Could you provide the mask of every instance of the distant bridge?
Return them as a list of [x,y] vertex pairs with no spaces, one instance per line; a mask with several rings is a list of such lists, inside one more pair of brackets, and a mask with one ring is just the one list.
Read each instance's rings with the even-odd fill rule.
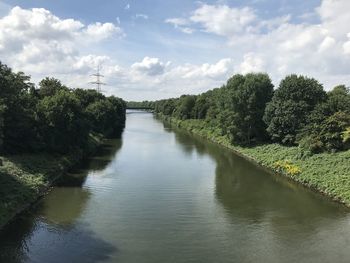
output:
[[133,107],[127,106],[126,109],[133,110],[146,110],[153,111],[154,109],[150,107]]

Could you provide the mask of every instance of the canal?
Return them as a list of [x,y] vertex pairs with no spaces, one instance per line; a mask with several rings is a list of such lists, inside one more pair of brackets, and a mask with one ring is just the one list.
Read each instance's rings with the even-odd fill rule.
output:
[[80,167],[65,176],[52,191],[31,210],[21,215],[0,233],[0,262],[92,262],[238,262],[350,262],[350,215],[347,209],[285,179],[268,173],[224,148],[170,127],[158,120],[150,113],[129,110],[125,129],[122,138],[108,141],[96,156],[89,159]]

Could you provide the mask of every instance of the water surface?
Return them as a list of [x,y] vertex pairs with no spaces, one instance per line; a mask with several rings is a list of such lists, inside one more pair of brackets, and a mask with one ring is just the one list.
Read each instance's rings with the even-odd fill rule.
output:
[[53,191],[40,201],[34,209],[22,215],[0,233],[0,262],[184,262],[350,262],[350,215],[346,209],[283,178],[270,175],[263,170],[221,147],[174,129],[155,119],[151,113],[128,111],[126,127],[121,139],[110,140],[97,155],[65,177]]

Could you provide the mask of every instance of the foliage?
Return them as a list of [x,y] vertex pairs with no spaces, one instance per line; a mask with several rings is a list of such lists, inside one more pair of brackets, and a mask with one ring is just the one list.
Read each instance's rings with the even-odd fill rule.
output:
[[86,109],[86,112],[91,125],[93,131],[99,133],[109,136],[115,134],[122,129],[125,121],[125,115],[122,114],[125,109],[125,105],[123,101],[114,97],[102,100],[98,100],[88,105]]
[[262,141],[266,139],[266,126],[262,119],[265,111],[266,104],[271,100],[273,92],[273,86],[269,77],[267,74],[247,74],[242,78],[242,82],[235,86],[232,80],[228,80],[227,88],[232,91],[231,101],[232,117],[232,127],[230,131],[230,135],[234,142],[240,144],[251,144],[252,140],[258,141]]
[[182,120],[189,119],[204,119],[213,125],[217,125],[220,129],[222,134],[227,134],[234,143],[250,145],[257,142],[266,140],[266,126],[262,119],[265,110],[265,106],[271,99],[273,92],[273,86],[268,75],[260,73],[255,74],[251,73],[244,76],[239,74],[231,77],[223,87],[212,90],[196,96],[192,95],[184,95],[179,98],[174,99],[162,100],[154,102],[154,107],[156,112],[175,117]]
[[0,61],[0,151],[4,153],[38,152],[42,151],[66,153],[76,149],[83,149],[87,144],[87,139],[90,132],[97,132],[110,136],[118,134],[123,129],[125,121],[125,110],[126,106],[123,100],[113,97],[106,97],[102,94],[94,90],[86,90],[80,89],[72,90],[62,84],[59,80],[52,78],[46,78],[40,81],[38,90],[30,81],[30,77],[25,75],[21,72],[15,73]]
[[182,95],[179,99],[177,103],[176,108],[173,115],[180,119],[188,119],[192,118],[194,114],[193,111],[196,101],[196,97],[194,96],[186,95]]
[[140,102],[136,101],[128,101],[127,104],[127,108],[138,109],[138,108],[143,109],[153,109],[154,107],[154,102],[150,101],[144,101]]
[[325,151],[334,151],[345,150],[349,148],[348,141],[343,139],[344,133],[346,134],[346,130],[349,126],[350,110],[350,92],[343,84],[334,88],[332,91],[328,92],[327,100],[316,106],[309,116],[307,121],[307,125],[302,129],[298,135],[299,145],[304,149],[312,152],[313,153],[317,153]]
[[344,85],[340,85],[335,87],[334,88],[334,89],[328,93],[328,97],[327,104],[328,110],[333,113],[341,111],[346,112],[350,114],[350,90]]
[[290,75],[281,81],[279,87],[275,92],[271,102],[267,105],[264,118],[265,122],[268,126],[267,130],[270,135],[272,140],[283,144],[292,145],[296,143],[296,138],[298,131],[306,125],[308,116],[318,104],[326,100],[327,95],[322,86],[315,79],[304,77],[305,76]]
[[303,136],[300,143],[301,147],[310,151],[313,153],[319,153],[324,151],[333,152],[347,149],[348,140],[344,134],[346,135],[346,130],[350,125],[350,115],[344,112],[336,112],[336,113],[326,118],[320,123],[312,123],[306,131],[306,135]]
[[58,152],[63,153],[71,151],[73,146],[83,146],[87,139],[89,130],[78,98],[73,93],[64,90],[60,90],[53,95],[44,97],[37,105],[37,112],[39,123],[41,124],[40,129],[40,134],[42,137],[45,144],[51,152]]
[[346,149],[350,149],[350,126],[346,128],[344,132],[342,132],[342,137],[344,145],[344,146]]
[[295,176],[300,174],[301,173],[301,169],[297,166],[293,164],[289,161],[287,160],[283,160],[285,161],[276,161],[273,166],[276,171],[280,173],[286,174],[290,176]]
[[286,146],[274,143],[263,144],[247,147],[232,145],[228,137],[220,134],[217,126],[213,126],[204,120],[179,120],[172,117],[164,117],[164,115],[159,115],[168,121],[181,128],[189,131],[204,138],[208,139],[241,154],[259,164],[272,170],[276,170],[276,163],[283,167],[290,167],[291,174],[280,171],[285,175],[306,186],[321,192],[350,206],[350,175],[349,170],[350,150],[334,153],[327,152],[318,154],[305,156],[300,148],[295,146]]
[[22,151],[28,148],[30,149],[36,135],[35,118],[35,111],[34,111],[36,99],[32,97],[30,92],[35,86],[29,82],[30,77],[25,75],[21,72],[13,73],[12,70],[0,62],[0,87],[1,123],[1,130],[3,141],[2,150],[6,152]]
[[108,97],[93,90],[87,90],[79,89],[73,90],[63,85],[59,80],[52,78],[46,78],[41,81],[38,89],[30,81],[30,77],[21,72],[15,73],[8,67],[0,62],[0,152],[5,155],[0,158],[0,226],[8,220],[20,209],[37,199],[43,189],[49,186],[52,181],[84,156],[94,150],[101,142],[102,135],[114,136],[120,133],[124,126],[126,105],[123,100],[112,96]]
[[46,77],[38,83],[40,88],[38,94],[43,97],[49,96],[53,96],[58,92],[64,90],[64,91],[68,91],[69,89],[61,83],[58,79]]

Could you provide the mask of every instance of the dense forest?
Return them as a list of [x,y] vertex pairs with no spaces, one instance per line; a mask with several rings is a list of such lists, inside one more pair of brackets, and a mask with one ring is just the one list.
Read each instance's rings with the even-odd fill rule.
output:
[[181,97],[161,100],[152,103],[147,101],[141,103],[138,105],[149,105],[154,107],[155,112],[181,120],[192,119],[205,120],[208,127],[218,127],[223,135],[227,136],[234,145],[250,146],[263,143],[273,142],[289,146],[297,145],[307,153],[335,152],[350,149],[350,89],[343,85],[335,86],[332,91],[326,92],[317,80],[305,76],[291,75],[284,78],[275,90],[269,75],[261,73],[252,73],[244,75],[237,74],[231,77],[221,88],[217,88],[198,95],[182,95]]
[[21,72],[15,73],[8,67],[0,62],[0,153],[7,154],[37,152],[59,153],[64,154],[78,149],[84,151],[92,134],[99,134],[106,137],[117,135],[124,128],[126,103],[121,99],[113,96],[107,97],[95,90],[75,89],[68,88],[55,78],[46,78],[40,81],[38,88],[30,81],[30,77]]

